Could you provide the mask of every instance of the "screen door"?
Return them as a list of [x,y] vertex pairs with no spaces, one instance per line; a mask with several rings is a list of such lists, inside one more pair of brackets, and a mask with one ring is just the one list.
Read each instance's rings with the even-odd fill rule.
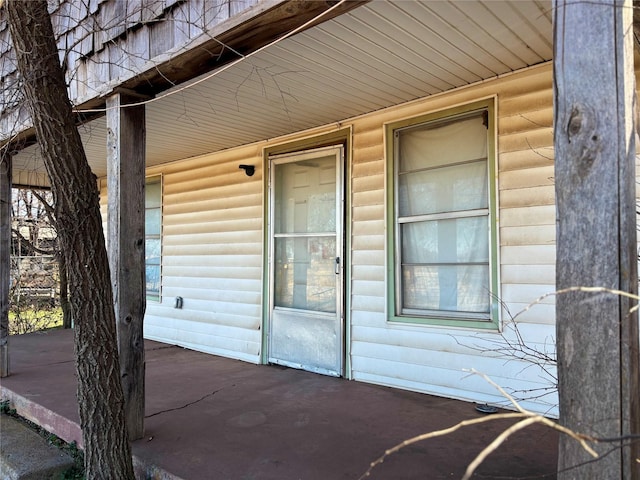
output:
[[330,147],[270,158],[270,311],[268,339],[269,362],[326,374],[338,376],[342,375],[343,357],[342,232],[343,228],[342,185],[343,158],[342,147]]

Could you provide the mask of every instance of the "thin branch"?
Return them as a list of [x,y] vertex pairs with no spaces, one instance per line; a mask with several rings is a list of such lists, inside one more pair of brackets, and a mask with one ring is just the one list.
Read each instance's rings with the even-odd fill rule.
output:
[[448,428],[423,434],[407,439],[391,448],[387,450],[371,464],[367,471],[357,480],[360,480],[369,477],[374,468],[384,462],[387,457],[397,452],[406,447],[421,441],[446,435],[454,432],[464,427],[501,419],[522,418],[522,413],[512,413],[496,414],[489,417],[484,417],[468,420],[464,420]]
[[[370,476],[373,469],[382,463],[389,456],[408,446],[418,442],[452,433],[464,427],[504,419],[522,419],[504,431],[477,455],[467,468],[463,480],[468,480],[482,462],[507,439],[516,432],[528,426],[538,423],[553,429],[569,436],[578,442],[585,451],[595,459],[600,457],[587,443],[597,443],[605,440],[576,432],[552,421],[547,418],[524,409],[515,399],[486,375],[471,369],[469,372],[480,376],[495,388],[512,403],[518,412],[499,414],[468,420],[464,420],[448,428],[419,435],[406,440],[387,450],[371,464],[367,470],[358,480],[362,480]],[[618,439],[605,439],[609,441],[621,441]]]
[[537,418],[533,417],[529,417],[513,425],[505,430],[477,455],[473,461],[468,466],[462,479],[463,480],[469,480],[475,471],[486,459],[493,452],[510,436],[520,430],[537,422]]
[[[621,296],[636,300],[636,301],[640,300],[640,296],[635,294],[615,289],[604,287],[593,287],[575,286],[547,293],[539,297],[524,308],[515,315],[514,319],[518,316],[530,310],[534,306],[540,303],[545,299],[550,297],[573,292],[602,293],[607,293]],[[637,305],[630,309],[629,313],[632,313],[638,310],[639,306]]]
[[57,250],[45,250],[35,246],[32,242],[23,236],[18,229],[13,229],[12,227],[11,231],[27,246],[27,248],[37,253],[44,255],[49,255],[53,256],[57,254]]

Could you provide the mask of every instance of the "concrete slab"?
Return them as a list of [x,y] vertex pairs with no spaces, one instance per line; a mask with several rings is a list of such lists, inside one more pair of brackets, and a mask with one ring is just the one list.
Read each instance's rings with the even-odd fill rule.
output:
[[[146,397],[145,438],[132,443],[134,459],[139,478],[170,480],[232,479],[237,480],[323,480],[358,479],[379,456],[398,443],[419,434],[452,426],[460,421],[484,416],[470,403],[309,373],[275,366],[255,365],[146,340]],[[21,415],[39,417],[52,424],[52,431],[69,442],[80,432],[75,394],[76,386],[73,358],[72,331],[54,331],[44,335],[27,335],[10,338],[12,376],[0,380],[0,396],[10,400]],[[369,479],[430,480],[461,478],[469,462],[506,427],[514,422],[496,421],[463,429],[450,435],[414,444],[389,457],[370,474]],[[481,465],[476,478],[555,478],[557,455],[557,433],[534,425],[513,436]]]
[[0,414],[0,477],[4,480],[56,480],[62,478],[63,473],[73,467],[74,461],[70,456],[55,446],[49,444],[39,435],[24,424],[8,415]]

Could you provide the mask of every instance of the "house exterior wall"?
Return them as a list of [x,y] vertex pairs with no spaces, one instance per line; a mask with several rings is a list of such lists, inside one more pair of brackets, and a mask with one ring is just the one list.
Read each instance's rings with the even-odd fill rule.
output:
[[[187,162],[179,162],[161,169],[163,184],[163,246],[161,303],[148,302],[145,327],[147,336],[158,340],[169,339],[186,347],[258,363],[261,343],[262,241],[262,187],[260,167],[254,177],[247,177],[238,167],[239,163],[261,164],[261,149],[254,145]],[[184,299],[184,309],[173,309],[173,299],[178,296]]]
[[[477,402],[508,403],[486,380],[477,375],[469,375],[464,369],[474,369],[491,377],[497,384],[516,391],[550,387],[538,368],[498,353],[506,338],[513,341],[519,331],[529,346],[545,352],[554,352],[554,298],[549,296],[517,317],[517,332],[507,311],[516,314],[540,296],[554,291],[555,275],[555,218],[553,177],[552,98],[552,66],[548,64],[451,92],[404,104],[341,123],[340,128],[352,128],[351,150],[347,156],[348,203],[347,226],[350,263],[347,281],[347,378]],[[500,299],[504,304],[501,332],[387,322],[386,245],[386,192],[385,123],[494,97],[497,115],[497,147]],[[144,334],[148,338],[255,363],[262,361],[263,299],[265,232],[264,150],[269,147],[337,128],[328,127],[148,169],[147,175],[162,175],[163,189],[162,283],[161,302],[148,301]],[[541,400],[525,401],[524,406],[552,415],[556,414],[554,393]],[[247,177],[238,164],[256,165],[256,175]],[[183,309],[173,308],[176,296],[184,297]]]
[[[481,333],[466,329],[394,324],[386,322],[385,279],[385,174],[384,123],[443,109],[496,95],[497,145],[500,299],[513,315],[541,296],[554,291],[555,277],[555,221],[553,171],[553,118],[551,66],[546,65],[500,79],[380,112],[354,122],[352,238],[353,272],[351,280],[352,377],[359,380],[477,401],[499,401],[496,389],[479,376],[465,374],[463,369],[474,369],[490,376],[497,384],[516,390],[550,386],[540,378],[540,371],[497,354],[495,350],[505,345],[503,336],[513,341],[516,333],[504,308],[502,333]],[[554,350],[554,297],[549,297],[517,317],[518,330],[530,346],[545,351]],[[530,407],[545,412],[556,403],[552,396]]]

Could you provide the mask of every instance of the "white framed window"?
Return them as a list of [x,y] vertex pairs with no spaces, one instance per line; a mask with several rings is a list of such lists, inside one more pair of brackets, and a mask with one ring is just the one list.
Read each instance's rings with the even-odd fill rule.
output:
[[498,318],[496,244],[494,135],[492,102],[483,102],[463,108],[388,125],[387,130],[390,162],[389,197],[390,218],[393,223],[390,227],[389,250],[390,320],[394,321],[488,328],[496,328]]
[[145,186],[145,267],[146,297],[147,301],[154,301],[159,302],[161,297],[161,263],[162,241],[162,182],[160,176],[146,178]]

